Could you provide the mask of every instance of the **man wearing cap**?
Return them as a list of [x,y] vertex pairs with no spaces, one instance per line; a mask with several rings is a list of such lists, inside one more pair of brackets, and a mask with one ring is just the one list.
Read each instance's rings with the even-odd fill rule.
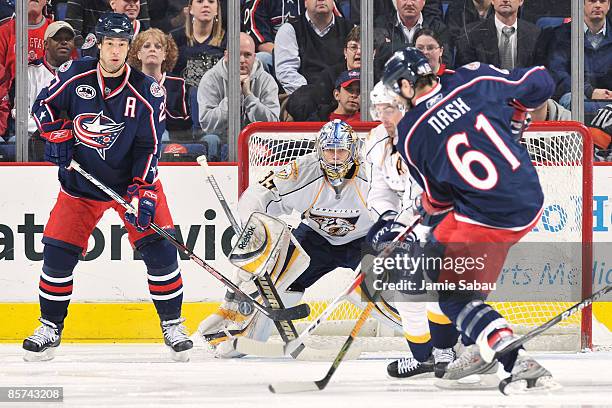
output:
[[[29,108],[31,108],[41,90],[49,85],[51,81],[55,76],[58,68],[64,63],[71,59],[75,46],[74,42],[75,32],[68,22],[58,21],[50,24],[47,28],[44,35],[44,56],[31,62],[28,66],[29,94]],[[28,134],[33,134],[38,129],[34,120],[30,115],[28,122]],[[12,110],[13,117],[15,117],[15,109]]]
[[328,115],[328,120],[340,119],[347,122],[360,120],[360,70],[343,71],[336,81],[333,93],[334,97],[337,102],[337,107]]

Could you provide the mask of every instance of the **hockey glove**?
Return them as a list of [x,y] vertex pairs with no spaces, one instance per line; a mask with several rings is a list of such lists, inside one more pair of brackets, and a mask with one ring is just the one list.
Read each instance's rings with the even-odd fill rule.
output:
[[531,116],[527,110],[528,109],[515,99],[514,99],[508,104],[515,109],[512,116],[510,125],[512,134],[515,141],[520,141],[522,137],[523,132],[528,129],[532,121]]
[[157,186],[150,184],[144,184],[135,179],[136,182],[127,187],[127,199],[137,211],[137,213],[127,212],[125,214],[126,221],[135,226],[138,231],[142,232],[149,228],[151,223],[154,219],[157,202]]
[[41,130],[40,137],[45,140],[45,145],[44,160],[55,164],[61,167],[68,167],[71,161],[73,153],[74,139],[72,129],[72,122],[60,119],[53,122],[43,124]]
[[[398,213],[392,210],[388,210],[380,216],[378,220],[371,227],[366,237],[366,241],[370,244],[374,251],[381,252],[387,246],[405,229],[405,225],[395,220]],[[404,241],[415,241],[416,239],[411,232]]]

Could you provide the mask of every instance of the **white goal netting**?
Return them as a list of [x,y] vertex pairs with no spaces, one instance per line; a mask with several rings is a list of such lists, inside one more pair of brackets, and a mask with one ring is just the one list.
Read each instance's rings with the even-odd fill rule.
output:
[[[523,139],[538,173],[545,195],[545,209],[538,226],[521,241],[531,243],[516,249],[513,259],[519,259],[522,263],[518,271],[506,266],[500,278],[504,283],[516,286],[515,291],[539,291],[543,301],[521,301],[519,296],[509,296],[513,301],[492,298],[492,305],[504,315],[519,333],[539,325],[565,310],[590,290],[582,276],[589,276],[591,257],[589,252],[592,235],[589,219],[582,214],[591,214],[592,196],[592,156],[588,147],[590,139],[584,127],[574,122],[550,122],[533,124],[525,134]],[[242,131],[239,144],[239,188],[240,192],[275,168],[313,150],[315,137],[321,124],[276,123],[272,124],[253,124]],[[548,333],[554,334],[531,344],[531,349],[564,350],[576,350],[590,345],[590,309],[560,324]],[[311,307],[312,312],[308,319],[315,319],[333,298],[352,280],[354,273],[349,270],[337,270],[323,278],[307,291],[305,299]],[[347,335],[362,310],[344,302],[332,315],[319,333],[329,337]],[[403,344],[400,333],[395,333],[372,320],[364,328],[360,336],[386,337],[385,342],[375,342],[374,350]],[[364,123],[354,126],[360,137],[365,137],[375,123]],[[285,220],[294,225],[299,221],[299,215],[295,214]],[[552,258],[556,263],[542,265],[541,260]],[[569,250],[560,243],[574,243]],[[400,335],[393,341],[388,339]]]

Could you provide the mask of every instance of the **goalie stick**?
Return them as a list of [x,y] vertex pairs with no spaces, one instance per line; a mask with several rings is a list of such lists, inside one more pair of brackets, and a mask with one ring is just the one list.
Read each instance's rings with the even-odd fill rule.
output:
[[359,273],[347,288],[327,306],[325,310],[306,328],[302,332],[298,337],[284,344],[272,343],[259,341],[243,337],[238,337],[234,339],[234,349],[241,353],[267,357],[280,357],[288,355],[292,353],[300,347],[303,347],[305,339],[335,310],[338,305],[344,301],[349,294],[359,286],[365,277],[363,273]]
[[[249,300],[255,307],[272,320],[288,320],[299,319],[308,316],[310,312],[308,304],[301,304],[291,308],[285,309],[273,309],[260,304],[248,294],[244,292],[230,280],[215,269],[199,257],[191,250],[177,240],[170,234],[152,221],[151,228],[162,237],[166,239],[182,253],[188,257],[232,290]],[[121,196],[83,169],[77,161],[73,160],[68,168],[72,168],[123,207],[129,212],[136,213],[136,209]]]
[[[236,235],[240,237],[241,229],[232,213],[226,200],[214,177],[209,169],[206,156],[202,155],[197,158],[197,162],[204,170],[207,179],[233,228]],[[266,303],[266,305],[275,309],[283,309],[284,306],[280,297],[268,272],[266,272],[263,276],[254,278],[254,282],[260,294]],[[296,339],[298,335],[294,325],[290,319],[285,321],[274,321],[276,328],[284,342],[288,343]],[[292,357],[296,358],[304,348],[303,344],[302,346],[293,348],[290,353]],[[253,353],[244,353],[248,355]]]
[[[314,381],[290,382],[285,382],[270,384],[267,388],[273,393],[293,393],[311,391],[323,390],[327,385],[347,353],[353,342],[375,305],[373,300],[377,298],[375,293],[360,316],[325,376],[322,379]],[[415,227],[421,220],[420,216],[412,225],[406,227],[377,257],[386,258],[394,252],[397,243],[403,241],[405,238]],[[359,275],[365,276],[365,272]]]

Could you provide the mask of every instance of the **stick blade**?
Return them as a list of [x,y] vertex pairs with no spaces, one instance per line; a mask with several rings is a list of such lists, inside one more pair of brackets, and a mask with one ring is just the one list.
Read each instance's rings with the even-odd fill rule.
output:
[[201,155],[196,158],[196,159],[199,165],[204,166],[208,166],[207,159],[206,155]]
[[269,384],[268,388],[270,392],[278,394],[283,394],[305,392],[315,391],[319,391],[320,389],[316,382],[312,381],[305,381],[303,382],[284,382]]
[[285,357],[284,345],[280,343],[261,342],[245,337],[236,337],[233,344],[235,350],[243,354],[265,357]]
[[273,320],[281,321],[286,320],[296,320],[307,317],[310,313],[310,308],[308,304],[303,303],[290,308],[280,309],[268,309],[269,317]]

